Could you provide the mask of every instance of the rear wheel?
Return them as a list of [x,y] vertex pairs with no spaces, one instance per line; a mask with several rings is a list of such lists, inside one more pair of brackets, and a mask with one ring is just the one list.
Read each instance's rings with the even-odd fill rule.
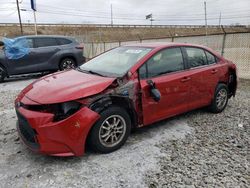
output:
[[0,66],[0,82],[3,82],[7,74],[4,68]]
[[214,113],[219,113],[223,111],[226,107],[228,102],[228,89],[227,85],[223,84],[218,84],[215,91],[214,98],[210,106],[211,111]]
[[59,68],[61,70],[67,70],[76,68],[76,62],[71,58],[67,58],[63,59],[60,63]]
[[107,109],[101,113],[101,117],[93,127],[90,133],[89,141],[88,139],[89,144],[93,150],[102,153],[109,153],[114,151],[120,148],[126,141],[130,133],[131,129],[131,121],[129,116],[127,112],[123,109],[119,107],[114,107],[114,106]]

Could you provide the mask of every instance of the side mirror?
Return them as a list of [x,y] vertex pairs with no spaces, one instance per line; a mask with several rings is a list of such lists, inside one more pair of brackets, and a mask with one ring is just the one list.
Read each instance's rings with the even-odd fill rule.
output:
[[159,90],[155,88],[153,89],[151,89],[150,93],[153,98],[156,102],[159,102],[161,98],[161,94]]
[[159,90],[155,87],[155,83],[151,80],[147,80],[147,83],[150,87],[150,94],[153,99],[157,102],[160,101],[161,97],[161,94]]
[[147,83],[150,87],[151,88],[155,88],[155,84],[152,80],[148,80],[146,81]]

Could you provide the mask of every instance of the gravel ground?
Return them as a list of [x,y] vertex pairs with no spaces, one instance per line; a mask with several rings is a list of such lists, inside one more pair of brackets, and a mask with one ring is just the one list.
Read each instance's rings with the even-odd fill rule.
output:
[[0,84],[0,182],[0,187],[89,187],[191,187],[246,187],[250,184],[249,161],[249,136],[250,114],[249,110],[250,100],[250,81],[242,81],[235,99],[231,99],[227,108],[223,113],[214,115],[204,110],[198,110],[166,120],[151,126],[137,130],[130,136],[124,147],[113,153],[104,155],[88,152],[82,157],[72,157],[64,158],[52,157],[35,154],[28,150],[19,140],[15,127],[16,118],[13,106],[14,97],[27,85],[33,80],[25,79],[20,81],[14,80]]
[[230,187],[234,188],[239,187],[250,187],[250,81],[242,80],[238,89],[236,98],[230,100],[228,106],[225,111],[219,114],[214,114],[208,113],[203,110],[198,110],[185,114],[183,118],[187,118],[189,126],[190,126],[194,129],[194,133],[186,136],[185,139],[180,139],[168,141],[164,141],[157,145],[161,150],[163,156],[159,159],[158,165],[161,166],[159,170],[148,172],[145,179],[149,187]]

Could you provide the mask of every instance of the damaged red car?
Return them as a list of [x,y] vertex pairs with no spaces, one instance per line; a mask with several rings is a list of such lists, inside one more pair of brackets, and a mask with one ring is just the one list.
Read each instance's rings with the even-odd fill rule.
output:
[[40,153],[58,156],[79,156],[84,154],[87,142],[93,150],[102,153],[107,153],[117,150],[126,142],[132,128],[146,126],[161,120],[195,109],[208,106],[213,113],[218,113],[224,110],[230,97],[235,95],[237,85],[236,66],[209,48],[196,45],[171,43],[143,44],[119,47],[111,50],[92,59],[75,70],[70,70],[56,73],[40,78],[25,88],[18,96],[15,102],[15,106],[18,119],[17,128],[20,136],[25,144],[32,150]]

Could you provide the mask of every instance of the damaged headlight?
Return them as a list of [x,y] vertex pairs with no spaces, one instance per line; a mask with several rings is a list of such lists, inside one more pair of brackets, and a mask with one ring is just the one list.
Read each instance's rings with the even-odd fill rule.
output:
[[43,112],[48,113],[54,114],[54,121],[59,121],[65,119],[73,114],[79,110],[84,104],[75,101],[71,101],[69,102],[55,104],[39,105],[29,105],[19,104],[24,108],[33,111]]
[[65,119],[73,114],[77,111],[79,110],[82,105],[82,104],[75,101],[69,101],[71,102],[60,103],[62,104],[57,104],[57,107],[55,108],[53,113],[55,114],[54,119],[54,121],[59,121]]

